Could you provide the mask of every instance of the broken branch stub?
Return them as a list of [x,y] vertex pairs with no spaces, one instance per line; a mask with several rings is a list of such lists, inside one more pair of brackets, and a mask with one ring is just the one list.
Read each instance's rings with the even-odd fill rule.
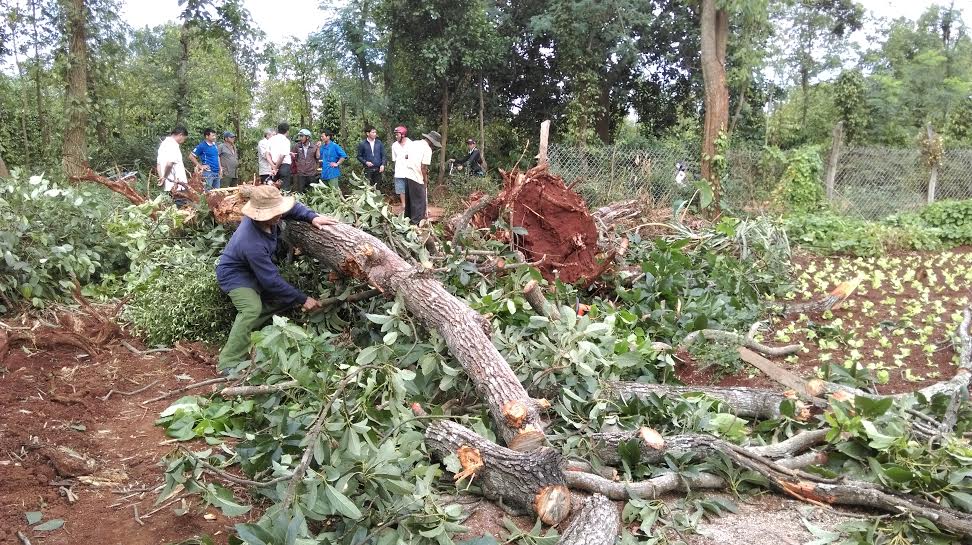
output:
[[[406,307],[425,327],[436,330],[444,339],[450,351],[462,366],[489,407],[491,416],[504,442],[512,448],[533,448],[544,442],[539,410],[545,405],[530,397],[508,364],[490,341],[490,323],[466,303],[448,292],[440,282],[416,269],[376,238],[349,225],[339,224],[318,229],[304,222],[288,222],[285,236],[290,243],[337,271],[359,279],[390,295],[400,295]],[[514,409],[518,411],[511,418],[508,413]],[[523,434],[531,440],[516,439]]]
[[570,512],[570,493],[566,485],[564,474],[565,461],[558,452],[546,446],[529,452],[520,452],[500,446],[486,439],[460,424],[442,420],[431,423],[426,429],[425,442],[431,452],[441,460],[453,454],[458,457],[463,470],[455,475],[456,480],[470,478],[477,482],[489,500],[501,500],[508,505],[534,513],[546,524],[555,525],[564,520]]

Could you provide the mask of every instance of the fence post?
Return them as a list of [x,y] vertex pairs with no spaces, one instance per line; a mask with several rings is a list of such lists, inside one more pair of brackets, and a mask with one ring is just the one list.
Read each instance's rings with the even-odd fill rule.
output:
[[548,146],[550,127],[550,120],[546,120],[541,123],[540,132],[539,148],[538,161],[537,165],[544,165],[548,163]]
[[832,138],[832,145],[828,161],[826,176],[826,193],[828,200],[833,200],[834,196],[834,189],[843,137],[843,121],[838,121],[834,126]]
[[929,155],[930,176],[928,184],[927,203],[929,205],[935,202],[935,197],[938,174],[939,158],[934,157],[936,145],[937,136],[930,123],[926,125],[928,148],[931,151]]

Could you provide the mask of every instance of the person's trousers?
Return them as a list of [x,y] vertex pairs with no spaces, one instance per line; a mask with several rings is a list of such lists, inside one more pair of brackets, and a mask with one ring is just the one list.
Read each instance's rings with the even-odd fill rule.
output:
[[417,182],[408,178],[405,195],[405,211],[412,224],[418,224],[421,220],[426,218],[427,208],[427,189],[425,184]]
[[284,305],[266,306],[259,293],[251,288],[242,287],[231,290],[228,294],[237,310],[237,314],[225,345],[219,355],[219,368],[235,366],[248,358],[251,332],[262,326],[271,319],[274,314],[284,310],[288,307]]
[[321,181],[326,184],[331,188],[336,190],[340,190],[339,182],[340,178],[336,176],[335,178],[325,179]]
[[220,188],[220,181],[219,172],[215,172],[211,170],[204,170],[202,173],[204,185],[206,191]]
[[370,170],[366,169],[364,172],[365,177],[368,179],[372,186],[376,189],[380,189],[380,184],[382,181],[382,172],[376,169],[374,170]]
[[286,163],[285,164],[281,164],[276,174],[272,178],[274,182],[280,181],[280,190],[291,191],[291,165]]
[[301,193],[305,192],[310,185],[318,178],[315,176],[295,175],[297,176],[293,176],[292,191],[295,192]]
[[238,177],[232,177],[224,176],[221,181],[221,187],[233,187],[237,186],[239,181]]

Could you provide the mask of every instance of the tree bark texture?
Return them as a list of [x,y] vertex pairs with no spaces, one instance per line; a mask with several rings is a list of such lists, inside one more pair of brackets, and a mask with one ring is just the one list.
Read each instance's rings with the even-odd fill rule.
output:
[[701,21],[701,58],[704,86],[704,126],[701,171],[702,176],[712,187],[714,204],[717,210],[721,201],[721,186],[720,173],[713,169],[713,159],[717,154],[716,143],[721,133],[728,128],[729,100],[726,73],[726,47],[728,32],[728,15],[726,11],[718,8],[716,0],[702,0]]
[[9,171],[7,166],[5,162],[4,161],[2,156],[0,156],[0,178],[10,177],[9,176]]
[[319,230],[304,222],[291,222],[286,225],[286,239],[337,271],[364,281],[385,293],[400,295],[411,313],[425,326],[440,332],[450,350],[474,382],[477,390],[487,403],[500,436],[507,445],[516,450],[528,449],[543,441],[540,410],[550,405],[544,400],[532,399],[490,340],[490,323],[465,303],[451,294],[435,279],[418,271],[376,238],[351,226],[339,224]]
[[84,0],[63,0],[67,18],[69,41],[68,62],[65,107],[67,115],[67,124],[65,128],[62,155],[64,173],[68,176],[80,176],[86,172],[88,151],[86,137],[88,117],[87,92],[87,75],[86,9]]
[[179,44],[180,48],[179,60],[177,68],[177,84],[175,100],[176,120],[177,125],[185,125],[188,108],[188,73],[190,35],[191,29],[188,21],[185,21],[180,28]]
[[594,494],[586,499],[580,507],[578,513],[558,542],[558,545],[614,545],[620,532],[620,514],[616,505],[602,494]]
[[425,443],[436,457],[443,459],[450,455],[457,455],[463,470],[455,476],[457,481],[468,477],[479,483],[485,496],[493,501],[502,500],[505,504],[537,514],[545,524],[556,525],[565,519],[570,512],[571,495],[565,483],[564,471],[565,461],[559,453],[551,448],[545,447],[526,453],[514,451],[491,442],[467,428],[454,422],[439,420],[429,425],[425,434]]
[[439,155],[439,166],[438,183],[440,188],[444,182],[446,173],[446,160],[449,129],[449,102],[450,98],[449,87],[449,82],[447,77],[443,77],[442,81],[441,116],[440,124],[441,126],[441,147]]
[[41,134],[41,143],[42,149],[47,149],[49,145],[50,137],[49,125],[44,114],[42,88],[42,64],[39,52],[39,38],[38,25],[37,4],[38,0],[31,0],[30,5],[32,16],[32,24],[34,48],[34,76],[36,108],[37,116]]
[[742,417],[768,419],[780,417],[780,404],[790,398],[786,394],[772,390],[740,387],[692,386],[681,386],[662,384],[648,384],[629,382],[607,382],[602,389],[600,396],[609,399],[618,399],[625,401],[635,398],[647,399],[652,394],[660,397],[671,396],[682,396],[702,394],[724,403],[737,415]]

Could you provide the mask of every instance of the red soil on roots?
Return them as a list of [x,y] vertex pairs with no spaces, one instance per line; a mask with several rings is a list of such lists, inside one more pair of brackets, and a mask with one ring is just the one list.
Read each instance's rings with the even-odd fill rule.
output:
[[508,219],[512,227],[525,229],[526,234],[512,234],[514,245],[532,262],[538,262],[537,267],[547,280],[559,279],[567,283],[583,283],[600,275],[602,268],[596,259],[598,234],[594,221],[582,197],[566,186],[562,178],[550,174],[546,167],[536,167],[523,174],[516,170],[504,174],[504,189],[493,203],[472,219],[475,227],[488,227],[501,216]]

